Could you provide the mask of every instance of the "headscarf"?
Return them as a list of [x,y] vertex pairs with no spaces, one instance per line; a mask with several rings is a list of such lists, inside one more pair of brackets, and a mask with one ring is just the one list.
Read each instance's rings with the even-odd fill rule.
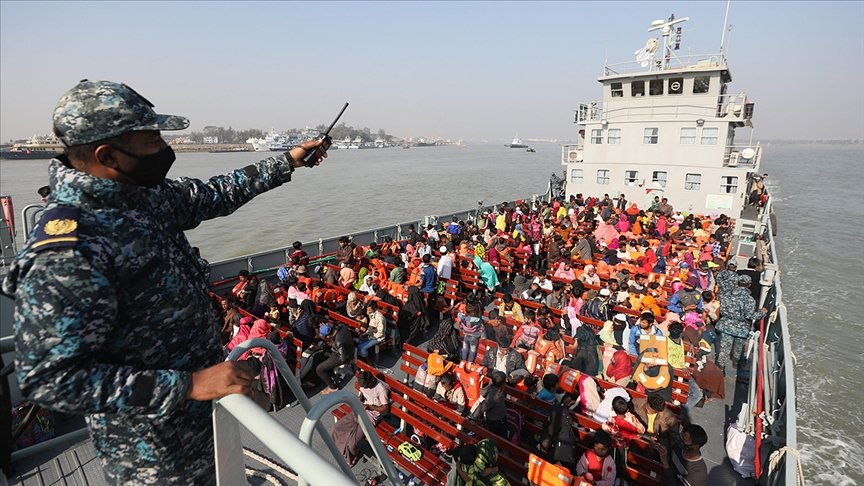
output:
[[612,407],[612,402],[615,397],[622,397],[628,402],[631,400],[627,390],[621,387],[616,387],[606,390],[602,401],[596,409],[594,413],[594,419],[601,423],[605,423],[615,414]]
[[[228,352],[233,351],[235,347],[249,339],[251,331],[251,325],[254,319],[250,317],[243,317],[239,323],[239,328],[237,333],[226,346]],[[242,360],[248,358],[249,352],[247,351],[237,359]]]
[[580,394],[579,398],[583,414],[589,415],[593,415],[599,406],[601,402],[595,380],[585,373],[580,373],[578,381],[579,390]]
[[255,320],[250,332],[248,339],[262,338],[266,338],[272,329],[271,325],[264,319]]
[[629,356],[625,350],[619,348],[612,356],[611,361],[606,370],[606,375],[610,377],[612,381],[616,381],[627,376],[632,375],[632,364]]
[[477,268],[481,278],[488,289],[491,290],[495,288],[499,283],[497,274],[493,266],[487,262],[484,262],[479,256],[475,256],[474,263]]
[[685,314],[683,318],[683,322],[685,326],[691,328],[695,329],[699,329],[700,326],[703,322],[701,316],[697,313],[692,311]]

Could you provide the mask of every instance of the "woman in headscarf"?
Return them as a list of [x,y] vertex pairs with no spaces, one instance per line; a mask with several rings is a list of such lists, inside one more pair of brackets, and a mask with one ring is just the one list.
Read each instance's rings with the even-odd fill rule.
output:
[[580,406],[581,408],[581,413],[588,416],[592,416],[598,408],[601,402],[596,382],[594,379],[586,374],[580,374],[578,381]]
[[424,296],[418,287],[414,286],[408,288],[408,297],[405,304],[400,311],[397,325],[401,336],[403,336],[403,342],[410,344],[416,344],[416,340],[422,337],[425,330],[428,326],[427,312],[427,308]]
[[587,285],[592,285],[599,286],[601,281],[600,276],[596,272],[594,265],[585,265],[583,274],[580,276],[580,280]]
[[374,295],[375,292],[373,291],[372,286],[374,283],[375,275],[367,275],[363,278],[363,282],[359,289],[360,292],[364,292],[368,295]]
[[442,320],[435,334],[429,342],[427,349],[430,353],[435,352],[443,356],[457,356],[461,347],[461,341],[453,319],[447,319]]
[[351,318],[359,322],[366,323],[368,319],[365,312],[365,306],[362,300],[361,301],[355,291],[348,294],[346,305],[346,315]]
[[[254,319],[248,316],[240,319],[238,331],[225,347],[229,354],[238,345],[248,340],[250,335],[252,326]],[[246,352],[237,359],[242,360],[249,358],[249,352]]]
[[623,348],[618,348],[612,355],[611,361],[604,372],[604,378],[609,381],[621,386],[625,386],[631,381],[632,371],[632,363],[630,357]]
[[316,330],[315,323],[312,322],[315,315],[315,307],[312,301],[307,299],[302,302],[299,307],[299,313],[297,318],[293,323],[294,336],[298,338],[303,344],[304,348],[313,342],[316,336]]
[[600,370],[600,361],[598,353],[598,346],[596,336],[592,330],[587,326],[582,326],[577,329],[575,338],[577,346],[573,356],[567,363],[570,367],[590,376],[597,376]]
[[479,256],[475,256],[473,262],[481,278],[486,286],[490,290],[494,290],[499,284],[498,276],[493,266],[489,263],[482,260]]
[[625,214],[620,214],[617,222],[615,225],[615,229],[620,233],[625,233],[629,231],[630,227],[630,222]]

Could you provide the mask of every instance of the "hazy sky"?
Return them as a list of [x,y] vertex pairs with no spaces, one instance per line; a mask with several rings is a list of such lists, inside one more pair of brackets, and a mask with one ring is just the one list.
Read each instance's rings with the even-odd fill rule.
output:
[[[352,103],[342,120],[350,125],[384,129],[398,136],[438,136],[470,140],[522,138],[574,138],[573,113],[578,103],[601,98],[597,78],[607,57],[610,62],[629,61],[651,35],[645,32],[653,19],[688,16],[681,52],[710,53],[719,51],[726,2],[546,2],[383,2],[379,3],[175,2],[36,2],[4,1],[0,3],[0,141],[50,132],[52,111],[58,98],[82,78],[124,81],[156,104],[157,112],[187,115],[196,131],[209,124],[239,128],[284,129],[329,122],[345,100]],[[864,2],[733,2],[729,22],[733,25],[729,50],[733,94],[744,90],[755,103],[756,137],[789,139],[864,138]]]

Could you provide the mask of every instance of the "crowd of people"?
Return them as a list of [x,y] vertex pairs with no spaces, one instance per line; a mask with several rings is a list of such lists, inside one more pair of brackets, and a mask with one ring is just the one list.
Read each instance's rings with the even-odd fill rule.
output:
[[[678,401],[684,410],[725,395],[724,374],[740,367],[745,341],[765,309],[757,308],[759,274],[763,255],[757,253],[740,272],[735,258],[729,256],[734,222],[725,215],[703,216],[675,210],[665,198],[655,197],[648,208],[606,195],[601,199],[576,195],[547,203],[515,201],[484,212],[473,221],[452,221],[418,228],[412,225],[406,238],[361,246],[344,237],[330,260],[322,260],[310,275],[310,258],[298,241],[275,283],[244,272],[224,302],[225,324],[222,332],[227,351],[249,337],[269,337],[275,342],[297,339],[305,350],[315,350],[314,357],[300,367],[303,378],[313,369],[328,393],[341,387],[352,374],[334,373],[357,359],[371,361],[382,344],[425,344],[431,356],[416,380],[417,389],[508,440],[515,435],[503,387],[516,387],[553,406],[542,436],[520,439],[534,445],[536,454],[596,484],[611,484],[622,474],[630,441],[639,436],[648,439],[670,477],[686,477],[689,485],[706,484],[707,471],[698,451],[708,440],[703,428],[670,411],[668,404]],[[493,442],[452,451],[431,444],[454,459],[457,484],[495,484]],[[582,413],[602,423],[587,453],[576,455],[570,412]],[[367,391],[385,386],[363,374],[359,391],[378,421],[389,405],[381,390],[370,396]],[[341,426],[338,433],[347,460],[356,462],[357,423]],[[466,362],[487,376],[482,389],[462,382],[456,368],[466,370]],[[686,378],[687,399],[676,398],[673,375]],[[352,327],[328,317],[328,311],[340,313],[357,323]],[[561,382],[569,371],[577,382],[566,392]],[[628,389],[648,394],[646,399],[632,399]],[[236,306],[256,318],[241,318]],[[604,392],[599,380],[615,384]],[[481,340],[486,352],[478,359]]]

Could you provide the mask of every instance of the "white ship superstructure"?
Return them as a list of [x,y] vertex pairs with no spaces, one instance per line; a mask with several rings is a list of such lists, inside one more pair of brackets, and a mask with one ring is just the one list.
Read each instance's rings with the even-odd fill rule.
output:
[[563,146],[562,162],[567,168],[567,194],[608,194],[614,198],[623,193],[627,200],[645,208],[655,195],[667,197],[676,210],[704,213],[725,213],[737,217],[746,201],[749,175],[758,170],[762,152],[761,147],[750,139],[742,141],[736,140],[736,129],[747,126],[752,129],[753,104],[744,93],[728,94],[727,89],[732,79],[724,53],[678,57],[675,52],[680,43],[680,23],[688,18],[654,21],[649,32],[660,31],[663,39],[649,39],[645,48],[637,52],[637,61],[605,66],[603,75],[598,78],[603,88],[602,102],[581,103],[575,117],[579,136],[577,144]]

